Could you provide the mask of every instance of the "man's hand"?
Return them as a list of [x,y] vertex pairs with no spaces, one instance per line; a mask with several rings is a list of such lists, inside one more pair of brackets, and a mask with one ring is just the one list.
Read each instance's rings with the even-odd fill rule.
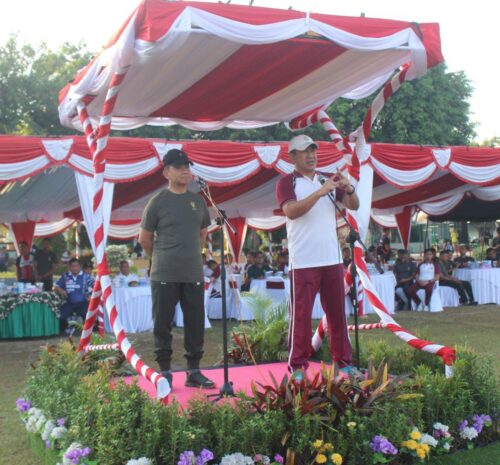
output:
[[332,179],[335,177],[331,176],[333,177],[326,179],[322,186],[317,192],[320,197],[327,195],[331,192],[336,188],[336,184],[334,180]]
[[338,168],[335,174],[331,178],[334,182],[335,187],[342,189],[349,193],[352,192],[353,189],[350,184],[348,180],[345,176],[344,177]]

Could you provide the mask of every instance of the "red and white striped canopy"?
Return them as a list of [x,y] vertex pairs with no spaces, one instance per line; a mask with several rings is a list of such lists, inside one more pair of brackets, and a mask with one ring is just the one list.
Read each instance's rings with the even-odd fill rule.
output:
[[[194,162],[193,172],[208,181],[214,197],[231,217],[251,218],[250,225],[271,229],[279,224],[280,218],[268,219],[278,214],[274,194],[274,188],[278,175],[291,172],[292,166],[286,151],[287,143],[247,143],[204,141],[170,141],[153,139],[109,138],[105,179],[114,189],[111,235],[118,238],[120,229],[127,230],[123,237],[134,236],[146,201],[166,183],[161,173],[161,158],[171,147],[181,148],[186,151]],[[382,224],[396,226],[395,215],[402,213],[405,207],[418,208],[432,215],[444,214],[456,207],[467,194],[484,201],[496,201],[500,199],[500,149],[472,147],[429,147],[373,143],[366,146],[362,163],[370,166],[374,169],[372,217]],[[43,138],[16,136],[0,136],[0,222],[20,222],[29,220],[40,222],[83,219],[77,183],[93,176],[91,156],[84,137]],[[331,142],[320,142],[318,154],[320,169],[327,172],[345,168],[345,161]],[[38,228],[37,235],[47,235],[72,223],[63,221],[50,228],[45,224]],[[135,232],[130,229],[131,222],[136,226]]]
[[407,79],[418,77],[442,60],[438,25],[359,17],[345,17],[248,6],[180,1],[144,0],[100,53],[60,93],[60,118],[63,125],[82,129],[76,110],[77,102],[84,97],[92,120],[96,122],[100,114],[107,88],[114,72],[120,67],[129,67],[117,100],[111,124],[114,129],[130,129],[146,124],[164,125],[179,124],[198,130],[215,130],[223,127],[244,128],[263,126],[288,121],[314,108],[326,107],[339,97],[359,99],[370,95],[384,84],[395,69],[408,62],[410,66]]

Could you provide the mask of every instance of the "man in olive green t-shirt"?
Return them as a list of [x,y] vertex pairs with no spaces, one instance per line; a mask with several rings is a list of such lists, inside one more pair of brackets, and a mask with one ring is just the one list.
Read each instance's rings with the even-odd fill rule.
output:
[[187,187],[192,178],[189,159],[183,151],[171,148],[163,158],[164,169],[163,174],[168,181],[168,187],[151,198],[143,213],[139,238],[140,244],[152,259],[151,272],[151,284],[153,307],[155,354],[162,375],[172,384],[171,360],[172,352],[172,342],[171,325],[174,317],[176,304],[180,301],[184,317],[184,345],[188,368],[186,386],[207,388],[211,388],[216,385],[201,373],[199,366],[203,354],[204,332],[204,282],[201,246],[205,239],[210,221],[208,210],[204,200],[200,195],[188,191]]

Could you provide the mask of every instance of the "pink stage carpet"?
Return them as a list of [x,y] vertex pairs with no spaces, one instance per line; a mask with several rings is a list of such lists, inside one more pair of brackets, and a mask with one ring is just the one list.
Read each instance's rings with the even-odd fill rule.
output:
[[[281,363],[273,363],[254,366],[245,366],[229,367],[229,379],[233,384],[233,388],[235,393],[243,391],[249,395],[251,392],[251,382],[255,381],[265,384],[271,384],[271,379],[269,373],[270,371],[279,383],[287,372],[288,374],[286,361]],[[174,396],[181,406],[186,406],[189,400],[195,397],[213,394],[218,394],[224,380],[224,373],[223,368],[209,369],[202,369],[202,372],[216,383],[216,388],[211,390],[185,387],[184,384],[186,376],[186,371],[173,372],[173,392],[169,395],[169,400],[172,400]],[[141,376],[138,376],[138,386],[151,397],[156,399],[156,388],[151,383]],[[321,363],[311,362],[308,371],[309,378],[320,369]],[[135,377],[124,377],[127,383],[131,382]]]

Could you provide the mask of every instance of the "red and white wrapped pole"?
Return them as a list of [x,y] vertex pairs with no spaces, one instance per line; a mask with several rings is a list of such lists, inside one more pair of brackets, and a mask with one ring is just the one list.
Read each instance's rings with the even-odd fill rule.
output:
[[126,75],[128,68],[119,68],[112,77],[105,100],[102,113],[97,131],[94,131],[87,111],[84,98],[77,106],[80,118],[93,159],[94,173],[93,229],[94,233],[94,252],[96,257],[98,278],[94,288],[95,297],[91,300],[80,343],[80,349],[86,350],[90,339],[92,329],[97,314],[101,296],[97,297],[97,292],[102,291],[103,302],[109,317],[110,323],[117,340],[117,344],[124,354],[127,360],[135,369],[139,373],[156,386],[158,398],[165,401],[171,389],[167,380],[154,370],[145,364],[136,353],[129,341],[120,320],[112,292],[110,273],[108,269],[105,248],[103,201],[104,189],[104,176],[106,164],[105,151],[111,127],[112,114],[117,99],[120,86]]

